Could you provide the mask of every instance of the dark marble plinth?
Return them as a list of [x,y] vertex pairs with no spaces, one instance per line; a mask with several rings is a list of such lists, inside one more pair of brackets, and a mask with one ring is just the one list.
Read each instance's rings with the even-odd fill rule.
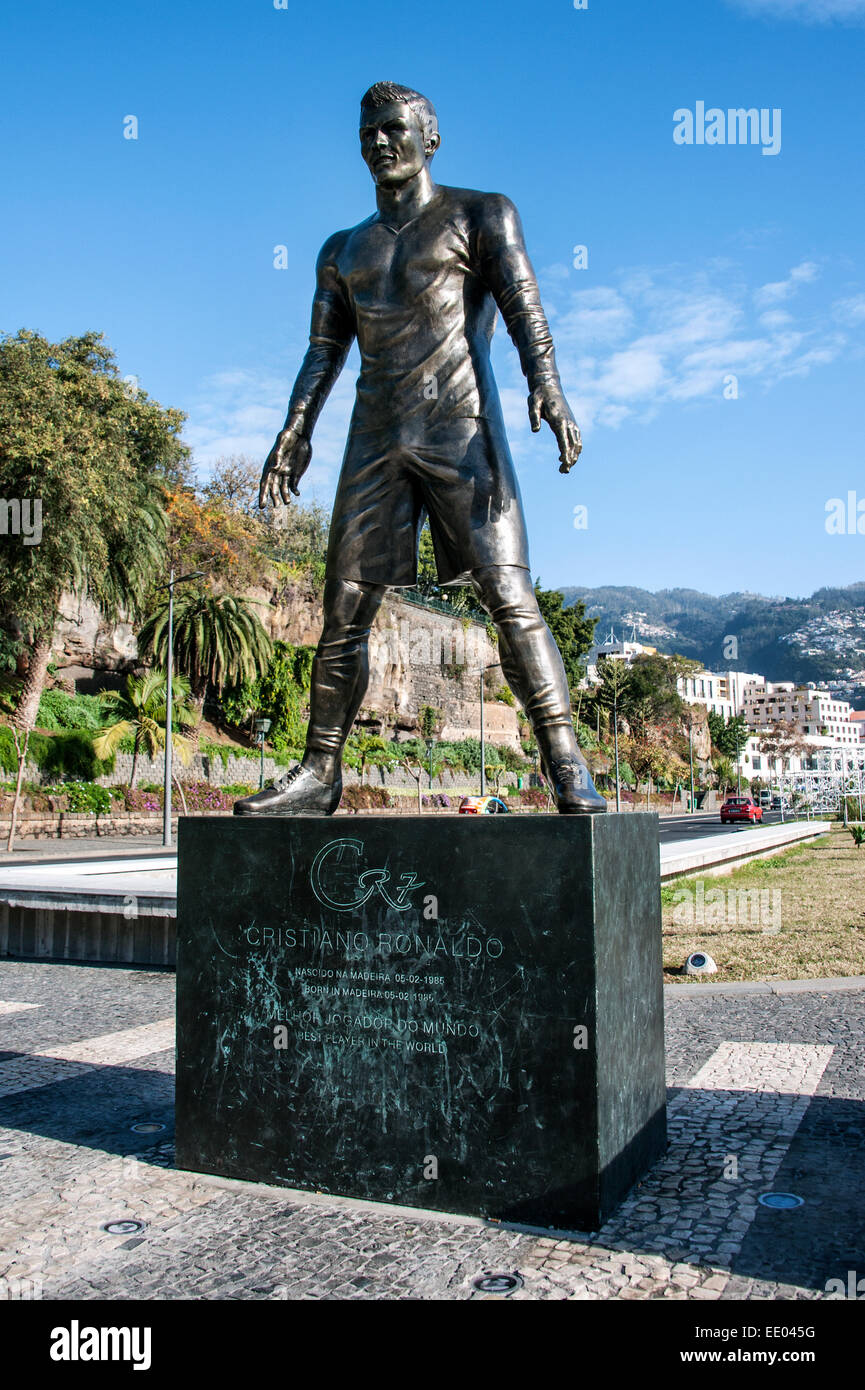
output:
[[181,1167],[247,1179],[558,1228],[595,1229],[664,1148],[665,1131],[659,863],[656,815],[412,817],[182,819],[179,828],[177,1158]]

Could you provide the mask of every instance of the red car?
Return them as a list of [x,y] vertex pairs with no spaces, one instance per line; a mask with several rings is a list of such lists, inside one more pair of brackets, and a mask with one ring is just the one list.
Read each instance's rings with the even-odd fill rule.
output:
[[751,823],[761,823],[763,818],[763,809],[751,797],[733,797],[727,799],[721,807],[720,816],[722,825],[735,821],[747,821]]

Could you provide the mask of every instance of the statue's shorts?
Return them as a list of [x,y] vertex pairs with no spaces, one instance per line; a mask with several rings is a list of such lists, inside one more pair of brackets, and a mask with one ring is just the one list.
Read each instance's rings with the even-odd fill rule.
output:
[[386,430],[363,430],[352,423],[332,512],[327,567],[328,576],[396,587],[416,584],[418,540],[424,521],[428,516],[440,584],[465,582],[470,572],[488,566],[514,565],[529,569],[527,535],[518,483],[502,425],[484,418],[460,418],[434,428],[426,426],[420,439],[410,427],[393,425]]

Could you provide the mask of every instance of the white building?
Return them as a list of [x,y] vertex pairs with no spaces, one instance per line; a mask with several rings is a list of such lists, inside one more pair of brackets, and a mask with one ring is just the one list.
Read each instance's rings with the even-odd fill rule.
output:
[[865,711],[851,710],[850,717],[851,728],[858,729],[860,743],[865,743]]
[[646,655],[657,655],[657,648],[634,641],[616,640],[612,633],[606,640],[593,646],[586,655],[586,675],[582,685],[598,685],[602,679],[597,668],[599,657],[621,660],[629,667],[636,657]]
[[753,730],[763,730],[780,721],[791,722],[810,742],[815,740],[815,746],[850,746],[861,742],[861,731],[858,723],[850,719],[851,707],[848,702],[836,698],[828,691],[819,689],[813,684],[797,686],[789,682],[770,683],[761,677],[754,677],[745,686],[742,713]]
[[704,705],[708,710],[723,716],[725,720],[742,712],[745,691],[748,685],[756,681],[761,681],[762,677],[754,674],[730,670],[722,672],[702,670],[678,679],[678,692],[687,703]]

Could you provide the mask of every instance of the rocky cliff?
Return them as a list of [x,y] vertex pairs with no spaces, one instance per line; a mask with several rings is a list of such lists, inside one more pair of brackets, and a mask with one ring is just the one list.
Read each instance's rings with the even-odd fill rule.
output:
[[[420,708],[430,705],[442,711],[443,723],[439,737],[448,741],[480,735],[480,670],[496,663],[499,655],[483,624],[410,602],[394,592],[384,601],[370,638],[370,683],[360,717],[399,731],[416,732]],[[80,691],[94,692],[136,667],[138,656],[134,633],[129,624],[106,624],[90,601],[78,602],[68,597],[63,602],[55,633],[54,654],[57,680]],[[251,590],[248,596],[259,602],[261,620],[273,639],[311,647],[317,643],[322,624],[321,599],[310,586],[275,584],[271,587]],[[519,747],[519,728],[515,708],[488,696],[504,684],[501,672],[493,669],[487,677],[485,708],[486,738],[491,742]]]

